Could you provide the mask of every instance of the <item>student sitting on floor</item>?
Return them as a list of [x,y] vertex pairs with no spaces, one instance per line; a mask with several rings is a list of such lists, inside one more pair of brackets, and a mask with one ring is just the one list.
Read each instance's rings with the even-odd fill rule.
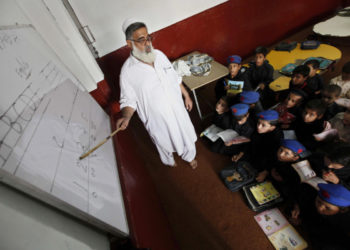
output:
[[[254,126],[253,122],[249,118],[249,106],[246,104],[236,104],[231,107],[233,117],[231,129],[237,132],[239,136],[243,136],[249,139],[254,131]],[[214,152],[231,156],[245,150],[248,142],[241,143],[237,143],[233,142],[226,143],[220,138],[212,145],[211,150]]]
[[265,47],[260,46],[255,49],[255,56],[254,61],[250,63],[249,71],[249,78],[253,89],[259,88],[259,91],[261,96],[261,100],[262,104],[265,109],[273,105],[274,96],[274,92],[269,88],[269,84],[273,81],[273,75],[274,69],[270,63],[266,60],[267,50]]
[[341,92],[341,88],[339,86],[335,85],[327,85],[322,91],[322,98],[323,102],[327,105],[327,109],[324,116],[327,121],[334,117],[336,114],[341,112],[345,111],[345,108],[339,105],[335,102],[339,97]]
[[230,106],[230,98],[226,96],[222,96],[218,101],[216,105],[216,111],[214,115],[213,122],[214,125],[223,129],[227,129],[231,127],[232,125],[232,116],[229,108]]
[[346,63],[345,63],[343,67],[342,68],[342,74],[332,79],[331,78],[330,84],[332,84],[340,86],[342,90],[341,91],[340,97],[350,99],[350,61]]
[[261,104],[259,100],[260,99],[260,95],[258,92],[252,91],[244,91],[240,94],[239,99],[240,103],[241,103],[249,105],[249,112],[251,117],[253,121],[257,121],[256,116],[257,118],[257,114],[263,111]]
[[260,182],[264,181],[267,176],[274,161],[276,152],[280,145],[280,143],[283,138],[283,132],[279,129],[278,124],[278,113],[273,110],[268,110],[262,112],[258,114],[258,122],[256,131],[252,134],[250,145],[245,152],[241,152],[237,154],[232,157],[232,161],[236,162],[242,158],[243,159],[251,163],[254,168],[257,169],[258,173],[256,180]]
[[331,125],[331,127],[337,130],[337,132],[338,140],[343,142],[350,143],[350,109],[347,109],[346,112],[343,112],[339,113],[330,120],[329,121]]
[[307,148],[312,151],[316,149],[319,143],[315,138],[313,134],[319,134],[324,130],[325,126],[324,114],[326,110],[326,105],[319,99],[314,99],[307,102],[302,113],[302,115],[298,115],[296,120],[292,126],[294,129],[299,142],[300,142]]
[[341,185],[339,184],[327,184],[322,183],[318,184],[319,192],[307,184],[302,184],[299,191],[298,200],[293,209],[291,219],[293,224],[301,224],[301,226],[308,235],[312,249],[344,249],[342,250],[349,249],[350,243],[350,191]]
[[350,145],[344,146],[346,145],[341,145],[334,148],[330,153],[326,154],[326,156],[324,159],[326,167],[327,165],[327,170],[323,172],[322,178],[326,181],[335,184],[340,184],[350,190]]
[[306,93],[302,90],[296,89],[291,89],[286,99],[281,103],[277,105],[275,109],[279,114],[279,120],[282,129],[289,129],[289,128],[291,124],[295,119],[297,115],[301,112],[300,109],[302,104],[306,97]]
[[321,91],[322,90],[324,86],[322,77],[318,74],[317,73],[317,72],[319,69],[320,64],[318,60],[309,60],[304,64],[309,67],[310,71],[307,81],[307,84],[309,88],[312,93],[310,94],[310,98],[313,98],[320,97]]
[[251,90],[251,85],[249,81],[247,72],[246,68],[241,66],[241,62],[242,60],[240,56],[236,55],[231,55],[233,56],[228,57],[227,61],[228,65],[229,74],[223,78],[219,79],[215,87],[215,91],[216,99],[219,100],[222,96],[226,96],[227,92],[230,88],[229,80],[230,81],[243,82],[243,90]]

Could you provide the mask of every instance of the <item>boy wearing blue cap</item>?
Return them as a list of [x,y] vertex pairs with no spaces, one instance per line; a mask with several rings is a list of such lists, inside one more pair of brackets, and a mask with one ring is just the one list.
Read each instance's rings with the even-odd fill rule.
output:
[[222,139],[218,139],[211,148],[212,151],[218,153],[233,156],[231,155],[236,154],[243,150],[245,146],[246,147],[248,140],[251,136],[254,130],[254,126],[249,118],[249,106],[245,104],[236,104],[231,106],[231,110],[233,118],[232,121],[231,129],[237,132],[238,135],[248,139],[241,143],[232,141],[233,142],[224,143]]
[[250,90],[251,88],[251,84],[250,84],[248,75],[246,72],[246,68],[241,65],[242,60],[240,56],[236,55],[233,55],[228,57],[227,62],[228,66],[229,74],[223,78],[219,79],[215,87],[215,93],[217,101],[220,97],[228,95],[227,94],[227,90],[228,91],[230,87],[229,85],[229,81],[232,81],[243,82],[243,90]]
[[258,87],[261,94],[261,99],[263,107],[267,109],[269,107],[273,105],[274,96],[274,92],[269,88],[269,84],[273,81],[273,75],[274,69],[271,65],[266,58],[267,52],[268,52],[266,48],[262,46],[260,46],[255,49],[255,56],[254,61],[250,63],[249,71],[249,78],[252,85],[252,88],[256,89]]
[[239,101],[244,104],[250,105],[249,106],[249,112],[251,117],[254,122],[257,122],[257,114],[263,111],[262,105],[261,104],[259,100],[260,100],[260,95],[258,92],[254,91],[243,91],[240,95]]
[[280,143],[283,138],[283,133],[278,126],[278,113],[273,110],[268,110],[262,112],[258,114],[258,121],[256,129],[251,138],[250,146],[245,152],[241,152],[237,154],[232,157],[232,161],[237,161],[243,157],[244,157],[244,160],[249,161],[252,165],[252,166],[258,170],[258,175],[255,179],[259,182],[264,181],[268,174],[270,170],[271,166],[274,162],[276,152],[279,147]]
[[298,200],[292,213],[292,217],[293,221],[298,220],[305,232],[307,232],[313,249],[349,249],[350,243],[350,239],[349,235],[350,231],[350,191],[339,184],[328,184],[320,183],[318,186],[318,192],[310,186],[306,184],[302,184]]

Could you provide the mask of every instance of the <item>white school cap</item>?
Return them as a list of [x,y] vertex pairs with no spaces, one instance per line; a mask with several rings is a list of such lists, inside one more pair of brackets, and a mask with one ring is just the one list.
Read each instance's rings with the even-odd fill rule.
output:
[[128,27],[132,24],[137,22],[141,22],[141,21],[135,18],[128,18],[123,22],[122,27],[122,29],[124,33],[125,33]]

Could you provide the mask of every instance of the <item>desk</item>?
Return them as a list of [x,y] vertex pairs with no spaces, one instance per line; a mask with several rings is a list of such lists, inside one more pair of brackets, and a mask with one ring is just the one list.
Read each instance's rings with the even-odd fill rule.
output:
[[[282,69],[286,65],[289,63],[297,63],[298,60],[304,60],[310,57],[322,57],[326,58],[330,60],[339,60],[341,57],[341,51],[337,48],[333,46],[326,44],[321,44],[317,49],[311,50],[304,50],[300,49],[300,44],[299,42],[296,48],[290,52],[286,51],[280,51],[272,50],[267,54],[266,58],[269,62],[274,68],[274,69],[278,71]],[[270,83],[270,88],[275,91],[280,91],[288,88],[289,86],[290,77],[280,76]]]
[[[184,84],[191,90],[194,96],[195,101],[199,116],[202,121],[203,118],[199,105],[196,93],[196,89],[197,89],[208,84],[221,78],[228,74],[228,68],[223,65],[215,61],[211,61],[211,70],[209,74],[210,75],[204,76],[184,76],[183,79]],[[191,55],[201,53],[197,51],[195,51],[176,60],[182,60],[186,61],[188,56]]]

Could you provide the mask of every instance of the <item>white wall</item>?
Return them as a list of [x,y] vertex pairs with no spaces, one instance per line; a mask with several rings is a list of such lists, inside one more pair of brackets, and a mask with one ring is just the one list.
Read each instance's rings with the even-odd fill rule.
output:
[[84,250],[100,250],[109,249],[109,244],[106,235],[72,218],[67,216],[59,211],[51,208],[0,183],[0,231],[0,250],[61,250],[65,249]]
[[87,0],[69,0],[70,3],[83,26],[88,25],[96,40],[95,46],[101,56],[116,50],[125,45],[125,37],[122,31],[122,23],[126,18],[135,17],[145,22],[148,27],[150,32],[154,32],[210,8],[228,0],[194,0],[192,1],[186,0],[101,0],[85,1]]

